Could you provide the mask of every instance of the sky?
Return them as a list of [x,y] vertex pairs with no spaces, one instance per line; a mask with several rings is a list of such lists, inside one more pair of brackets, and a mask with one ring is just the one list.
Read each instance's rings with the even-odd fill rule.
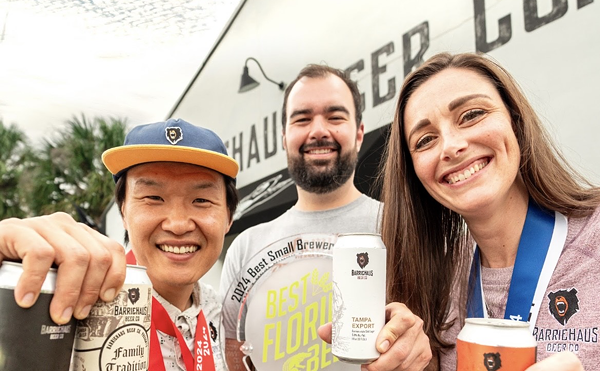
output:
[[238,0],[0,0],[0,118],[5,125],[16,124],[27,136],[32,144],[37,145],[61,128],[72,116],[91,118],[98,116],[126,119],[130,126],[164,120],[196,73],[238,4]]

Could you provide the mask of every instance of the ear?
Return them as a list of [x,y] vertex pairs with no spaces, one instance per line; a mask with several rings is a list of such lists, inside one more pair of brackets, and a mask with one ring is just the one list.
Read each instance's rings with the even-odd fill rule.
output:
[[287,151],[286,138],[286,133],[285,128],[282,132],[282,144],[285,151]]
[[123,202],[123,204],[121,206],[121,211],[122,223],[123,227],[127,232],[128,228],[128,227],[126,219],[125,207],[124,206],[125,202]]
[[233,223],[233,217],[231,217],[225,231],[224,235],[226,235],[229,231]]
[[357,151],[360,151],[364,138],[364,124],[362,121],[357,129],[356,142],[357,147]]

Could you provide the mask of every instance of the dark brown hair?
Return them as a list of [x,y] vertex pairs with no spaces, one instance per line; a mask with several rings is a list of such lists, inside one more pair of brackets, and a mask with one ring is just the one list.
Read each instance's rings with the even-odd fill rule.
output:
[[282,120],[283,130],[285,133],[285,129],[287,120],[287,103],[288,97],[295,84],[303,77],[312,78],[326,78],[329,74],[339,77],[348,87],[352,95],[355,110],[356,124],[358,128],[362,120],[361,95],[358,88],[357,83],[350,79],[349,75],[345,71],[324,65],[313,64],[309,64],[300,71],[298,75],[287,87],[285,91],[282,110]]
[[[454,319],[448,317],[453,284],[465,289],[471,258],[472,244],[465,222],[459,214],[443,206],[430,196],[416,175],[404,133],[404,114],[407,103],[413,93],[432,76],[448,68],[459,68],[473,71],[488,79],[495,86],[510,114],[513,128],[520,148],[520,173],[530,197],[537,203],[547,209],[561,212],[567,216],[578,217],[590,215],[600,203],[600,188],[594,186],[569,166],[549,137],[541,122],[514,79],[500,66],[488,58],[470,53],[452,55],[445,52],[432,57],[407,77],[401,90],[381,170],[383,211],[382,238],[388,250],[388,276],[387,293],[389,301],[401,301],[424,320],[424,329],[430,340],[434,354],[443,348],[450,347],[442,340],[441,332],[449,327]],[[461,303],[465,303],[467,290],[461,289]]]

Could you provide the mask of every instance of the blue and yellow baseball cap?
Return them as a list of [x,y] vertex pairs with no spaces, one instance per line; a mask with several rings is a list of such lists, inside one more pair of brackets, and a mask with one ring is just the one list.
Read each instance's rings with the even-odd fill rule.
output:
[[102,160],[116,182],[123,173],[132,166],[152,162],[178,162],[192,164],[208,168],[235,179],[238,173],[239,167],[238,162],[228,155],[226,148],[221,139],[211,130],[193,125],[181,119],[169,119],[168,121],[136,126],[127,134],[123,145],[106,150],[102,155]]

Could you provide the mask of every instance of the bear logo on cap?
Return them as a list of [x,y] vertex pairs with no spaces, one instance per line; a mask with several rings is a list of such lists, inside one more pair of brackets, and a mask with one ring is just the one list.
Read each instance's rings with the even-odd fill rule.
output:
[[176,144],[183,139],[183,135],[182,130],[180,127],[168,127],[165,129],[166,133],[166,138],[170,143],[174,145]]

